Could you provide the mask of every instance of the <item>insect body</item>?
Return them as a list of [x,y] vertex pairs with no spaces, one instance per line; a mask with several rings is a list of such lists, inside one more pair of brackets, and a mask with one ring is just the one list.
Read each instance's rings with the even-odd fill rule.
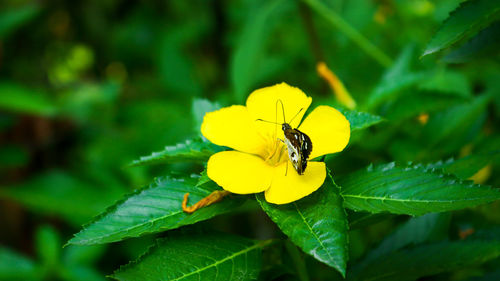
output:
[[297,129],[293,129],[288,123],[282,123],[282,129],[284,132],[285,139],[281,140],[286,144],[289,158],[298,174],[301,175],[303,174],[307,166],[307,161],[310,154],[312,150],[312,143],[310,139],[306,134],[302,132]]
[[[298,174],[301,175],[304,173],[307,166],[307,161],[310,154],[312,150],[312,143],[309,137],[304,133],[295,128],[294,130],[290,125],[293,120],[302,110],[301,108],[294,117],[287,124],[285,117],[283,102],[279,99],[276,103],[280,102],[282,107],[283,113],[283,117],[284,121],[281,125],[284,133],[284,140],[278,139],[286,145],[288,153],[289,158]],[[274,124],[279,125],[279,123],[275,122],[268,121],[260,119],[256,120]]]

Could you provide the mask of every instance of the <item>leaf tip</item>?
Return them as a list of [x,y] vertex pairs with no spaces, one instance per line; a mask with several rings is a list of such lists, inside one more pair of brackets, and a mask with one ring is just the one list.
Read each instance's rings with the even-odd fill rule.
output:
[[424,54],[420,55],[419,59],[422,59],[424,57],[434,53],[438,51],[438,49],[434,48],[430,48],[432,49],[427,48],[423,53]]

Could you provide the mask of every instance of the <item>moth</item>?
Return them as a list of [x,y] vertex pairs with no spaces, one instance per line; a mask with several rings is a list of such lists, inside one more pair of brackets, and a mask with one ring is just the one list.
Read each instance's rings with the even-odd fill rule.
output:
[[282,129],[284,133],[284,140],[279,139],[286,144],[289,158],[293,166],[299,175],[301,175],[304,173],[307,166],[307,161],[312,150],[312,143],[310,139],[306,134],[302,132],[297,129],[294,129],[286,122],[282,124]]
[[[283,123],[280,125],[284,133],[284,139],[277,139],[285,144],[287,148],[288,156],[294,168],[299,175],[303,175],[307,166],[307,161],[311,152],[313,147],[310,139],[307,135],[296,128],[292,128],[290,124],[293,120],[302,110],[301,108],[292,119],[288,122],[286,122],[284,108],[282,100],[277,100],[276,107],[279,101],[282,107],[283,115]],[[280,123],[268,121],[260,119],[256,120],[271,123],[278,125]],[[288,171],[288,165],[287,168]]]

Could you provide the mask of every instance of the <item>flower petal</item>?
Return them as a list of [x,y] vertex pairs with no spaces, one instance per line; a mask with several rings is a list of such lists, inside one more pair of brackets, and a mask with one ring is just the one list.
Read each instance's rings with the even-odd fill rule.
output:
[[251,119],[246,108],[240,105],[233,105],[235,106],[226,107],[216,111],[207,113],[204,118],[201,128],[201,131],[204,136],[213,143],[222,146],[226,146],[239,151],[255,154],[262,155],[266,152],[266,147],[267,143],[257,131],[254,120]]
[[[311,103],[312,99],[298,88],[290,86],[284,82],[276,85],[259,89],[251,93],[246,102],[247,109],[254,120],[260,119],[281,124],[286,121],[294,128],[297,128],[304,114]],[[260,130],[264,135],[276,138],[276,131],[278,135],[281,139],[283,134],[280,126],[278,126],[263,122],[256,122]],[[283,103],[284,113],[281,105],[278,101],[279,99]],[[298,112],[298,116],[294,117]],[[292,122],[290,122],[292,118],[294,118]]]
[[313,148],[309,159],[313,159],[320,156],[341,151],[345,148],[348,143],[350,136],[350,124],[343,114],[331,107],[327,106],[318,106],[309,114],[299,128],[299,130],[309,136],[311,140]]
[[267,163],[257,156],[236,151],[223,151],[215,154],[211,156],[207,164],[207,176],[214,181],[225,190],[238,194],[242,194],[259,193],[269,188],[273,177],[274,167],[268,165]]
[[307,167],[303,175],[299,175],[294,169],[290,162],[288,165],[288,171],[285,177],[287,163],[286,162],[275,168],[274,178],[269,189],[265,193],[266,201],[275,204],[286,204],[300,199],[310,194],[318,189],[324,182],[326,175],[326,165],[322,162],[309,162]]

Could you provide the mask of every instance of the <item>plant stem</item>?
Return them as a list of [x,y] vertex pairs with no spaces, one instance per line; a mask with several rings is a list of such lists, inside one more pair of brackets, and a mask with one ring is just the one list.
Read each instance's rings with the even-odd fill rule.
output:
[[301,16],[304,27],[305,27],[307,36],[308,36],[311,49],[316,60],[316,62],[325,61],[325,60],[317,33],[312,20],[310,7],[303,3],[304,2],[299,2],[299,12]]
[[341,32],[345,34],[348,38],[355,42],[358,46],[380,64],[385,67],[388,67],[392,65],[392,59],[374,45],[365,37],[350,25],[339,15],[334,11],[330,9],[318,0],[303,0],[306,4]]

